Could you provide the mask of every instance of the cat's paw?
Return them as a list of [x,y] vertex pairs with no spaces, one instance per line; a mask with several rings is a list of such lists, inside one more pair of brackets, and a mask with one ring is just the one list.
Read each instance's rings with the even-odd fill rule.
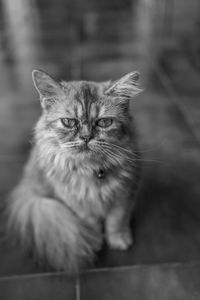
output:
[[124,251],[131,247],[133,243],[133,239],[130,231],[128,229],[127,231],[119,232],[110,233],[107,237],[107,242],[111,249]]

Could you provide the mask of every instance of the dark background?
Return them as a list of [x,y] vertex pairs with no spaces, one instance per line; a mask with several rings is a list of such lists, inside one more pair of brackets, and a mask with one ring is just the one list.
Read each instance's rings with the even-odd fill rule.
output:
[[[32,129],[40,113],[38,97],[31,80],[31,71],[35,68],[42,69],[58,79],[73,80],[85,79],[98,81],[118,78],[133,70],[139,70],[141,74],[141,83],[146,90],[131,103],[131,109],[138,129],[140,146],[143,157],[143,174],[132,226],[136,244],[129,252],[123,253],[108,250],[105,246],[97,259],[94,271],[85,272],[80,278],[70,279],[64,275],[35,275],[42,272],[29,257],[23,257],[20,249],[0,243],[0,299],[58,299],[77,297],[81,281],[81,299],[132,299],[132,295],[138,299],[200,299],[200,270],[199,266],[200,254],[200,73],[200,1],[196,0],[73,0],[0,0],[0,196],[3,202],[9,192],[19,180],[23,165],[29,152]],[[27,298],[31,290],[32,296]]]

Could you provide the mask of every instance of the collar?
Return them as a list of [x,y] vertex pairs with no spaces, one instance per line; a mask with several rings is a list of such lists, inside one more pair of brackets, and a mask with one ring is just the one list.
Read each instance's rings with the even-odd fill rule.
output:
[[103,169],[101,168],[95,172],[98,179],[104,179],[106,175],[106,171]]

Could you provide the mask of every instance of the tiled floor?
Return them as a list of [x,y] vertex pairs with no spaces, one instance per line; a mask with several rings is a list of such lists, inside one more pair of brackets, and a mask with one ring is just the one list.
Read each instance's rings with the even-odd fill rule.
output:
[[190,299],[194,300],[198,300],[200,296],[200,263],[175,263],[171,264],[145,265],[116,268],[109,268],[89,271],[82,274],[77,278],[70,278],[64,274],[52,274],[23,276],[0,279],[0,291],[1,299],[10,300],[24,300],[55,299],[86,300],[91,299],[102,300],[130,300],[134,299],[149,300],[186,300]]

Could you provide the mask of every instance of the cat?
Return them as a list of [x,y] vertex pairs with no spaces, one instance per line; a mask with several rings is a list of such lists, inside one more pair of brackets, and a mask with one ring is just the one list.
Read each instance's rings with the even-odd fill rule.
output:
[[46,73],[39,70],[34,70],[32,76],[34,85],[39,94],[42,109],[42,113],[34,129],[33,146],[28,161],[25,166],[21,180],[12,192],[7,202],[7,209],[8,231],[17,237],[24,249],[30,249],[39,261],[44,261],[52,268],[57,271],[65,271],[71,274],[78,272],[94,261],[95,253],[100,250],[104,237],[111,249],[126,250],[132,245],[132,235],[130,229],[130,220],[135,202],[135,195],[138,187],[140,168],[135,127],[132,123],[132,117],[130,112],[129,103],[136,95],[142,91],[138,84],[139,72],[131,72],[115,82],[110,81],[101,83],[86,81],[58,82]]

